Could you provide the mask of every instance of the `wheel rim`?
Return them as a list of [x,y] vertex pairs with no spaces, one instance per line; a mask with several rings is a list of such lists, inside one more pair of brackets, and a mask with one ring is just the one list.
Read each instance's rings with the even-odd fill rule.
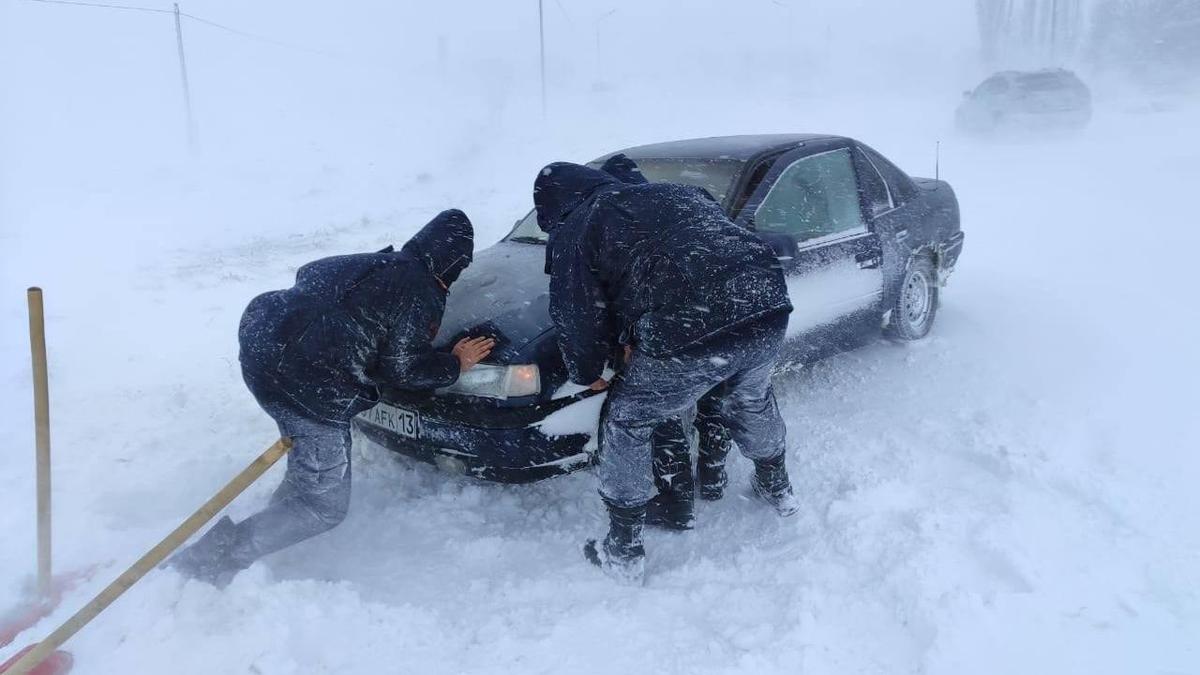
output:
[[928,320],[932,304],[932,293],[929,279],[924,270],[917,269],[910,271],[906,278],[902,293],[901,314],[908,327],[916,331],[921,331]]

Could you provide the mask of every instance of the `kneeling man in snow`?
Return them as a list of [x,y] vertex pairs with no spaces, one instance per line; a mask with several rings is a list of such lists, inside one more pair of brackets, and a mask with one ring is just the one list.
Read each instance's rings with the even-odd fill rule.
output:
[[473,229],[464,212],[450,209],[438,215],[396,253],[391,247],[379,252],[325,258],[300,267],[294,287],[257,296],[246,309],[239,328],[240,356],[244,380],[263,409],[277,422],[281,435],[293,439],[285,476],[266,509],[236,525],[227,515],[191,546],[172,559],[171,565],[188,575],[220,586],[259,558],[326,531],[343,521],[350,499],[350,419],[375,404],[381,384],[421,391],[452,385],[460,375],[487,356],[495,342],[484,338],[459,341],[450,353],[436,351],[430,346],[441,320],[448,288],[472,260]]
[[543,169],[535,181],[534,196],[539,226],[550,235],[547,254],[551,283],[550,314],[560,333],[560,347],[572,381],[597,387],[609,354],[619,345],[631,346],[631,357],[612,384],[600,433],[599,472],[601,496],[610,515],[610,529],[602,545],[589,540],[584,554],[613,578],[639,583],[645,574],[642,535],[647,503],[653,496],[652,439],[658,425],[682,414],[706,395],[716,396],[723,420],[742,453],[755,462],[754,491],[783,515],[795,514],[797,505],[784,464],[785,430],[772,390],[770,376],[781,349],[791,307],[781,269],[772,250],[752,233],[731,223],[716,202],[703,189],[666,183],[626,184],[609,173],[570,163],[554,163]]

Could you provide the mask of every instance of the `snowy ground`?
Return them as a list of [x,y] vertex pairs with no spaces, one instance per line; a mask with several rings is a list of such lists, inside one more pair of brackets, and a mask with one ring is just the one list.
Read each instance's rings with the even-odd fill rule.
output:
[[[1151,114],[1103,97],[1094,125],[1077,138],[978,144],[947,129],[955,100],[952,94],[893,100],[813,99],[793,90],[759,106],[678,105],[697,114],[631,114],[631,105],[653,94],[633,87],[556,103],[547,126],[530,123],[534,106],[506,108],[500,116],[432,124],[428,137],[399,134],[345,154],[294,149],[290,161],[228,161],[212,150],[194,163],[142,164],[110,152],[108,168],[76,167],[50,156],[7,175],[0,253],[0,609],[15,603],[33,568],[32,430],[23,289],[35,283],[46,287],[54,417],[57,568],[103,565],[95,579],[17,644],[45,634],[273,440],[273,427],[244,390],[236,365],[235,323],[250,296],[288,284],[296,266],[315,257],[398,244],[438,210],[458,205],[475,219],[480,248],[497,240],[527,207],[534,171],[551,159],[585,159],[624,145],[687,136],[774,131],[832,131],[861,137],[917,176],[932,173],[934,140],[942,139],[942,174],[958,191],[968,241],[931,339],[902,347],[882,342],[780,381],[793,479],[807,509],[783,522],[743,496],[749,464],[738,458],[726,500],[700,506],[698,529],[688,535],[651,534],[647,588],[617,588],[584,564],[579,544],[603,527],[593,476],[576,475],[520,488],[482,484],[368,449],[356,453],[354,504],[343,527],[255,566],[222,591],[156,571],[71,643],[79,673],[653,672],[870,673],[1199,673],[1200,660],[1200,521],[1194,495],[1200,481],[1194,264],[1200,241],[1193,205],[1200,167],[1197,107]],[[233,505],[235,518],[258,509],[279,477],[275,471]]]
[[[882,343],[829,361],[780,385],[789,426],[791,471],[807,508],[801,517],[782,522],[742,496],[749,464],[735,462],[732,493],[721,503],[702,505],[694,534],[650,536],[649,586],[641,591],[615,587],[584,565],[578,544],[603,525],[593,477],[581,474],[522,488],[481,484],[375,452],[357,455],[354,505],[349,520],[333,533],[267,560],[221,591],[158,572],[72,642],[82,672],[513,672],[659,672],[1192,673],[1200,662],[1200,524],[1193,498],[1200,462],[1196,457],[1193,277],[1186,262],[1200,242],[1186,203],[1200,176],[1200,153],[1184,113],[1136,117],[1114,109],[1081,138],[1024,144],[944,143],[943,168],[960,195],[968,244],[931,339],[907,347]],[[187,215],[168,210],[121,230],[98,230],[67,243],[33,227],[4,232],[19,247],[4,265],[4,397],[0,602],[12,603],[32,565],[30,440],[21,287],[34,280],[47,286],[55,416],[57,545],[61,570],[102,562],[94,591],[271,440],[272,427],[242,389],[235,364],[234,327],[244,301],[260,290],[285,285],[295,265],[318,255],[365,249],[400,240],[438,207],[457,202],[479,215],[484,243],[498,237],[526,194],[499,195],[470,170],[467,178],[432,175],[395,195],[395,213],[300,218],[301,226],[275,223],[221,245],[177,244],[143,229]],[[81,219],[119,208],[118,195],[57,207]],[[277,476],[271,476],[234,506],[235,516],[260,506]],[[120,255],[91,256],[88,249],[114,237],[135,242]],[[81,591],[27,637],[36,637],[83,601]],[[861,135],[887,151],[905,141]],[[541,161],[534,148],[518,160],[527,168]]]

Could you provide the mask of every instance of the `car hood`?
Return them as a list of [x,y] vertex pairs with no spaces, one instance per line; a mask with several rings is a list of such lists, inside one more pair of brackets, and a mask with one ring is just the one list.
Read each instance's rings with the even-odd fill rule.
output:
[[433,343],[435,347],[446,347],[465,336],[489,335],[497,338],[497,345],[487,362],[501,365],[513,362],[534,339],[552,328],[552,322],[549,316],[549,277],[543,273],[545,246],[510,242],[501,242],[477,254],[474,261],[450,288],[442,322]]

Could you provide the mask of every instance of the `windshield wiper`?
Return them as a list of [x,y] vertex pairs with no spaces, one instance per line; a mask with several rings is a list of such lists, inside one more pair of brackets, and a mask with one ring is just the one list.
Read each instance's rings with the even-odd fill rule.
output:
[[506,241],[521,243],[534,244],[539,244],[543,245],[547,242],[543,239],[535,236],[517,236],[511,237]]

